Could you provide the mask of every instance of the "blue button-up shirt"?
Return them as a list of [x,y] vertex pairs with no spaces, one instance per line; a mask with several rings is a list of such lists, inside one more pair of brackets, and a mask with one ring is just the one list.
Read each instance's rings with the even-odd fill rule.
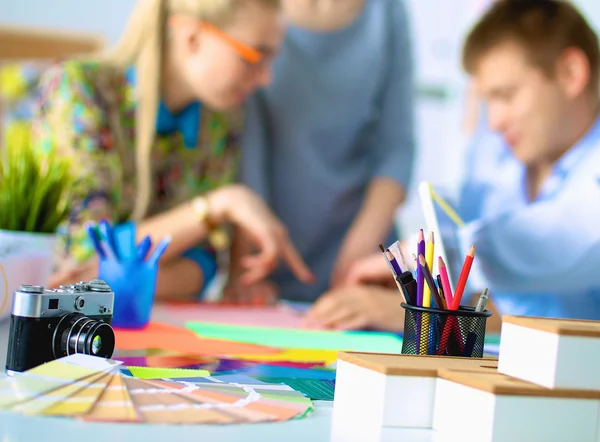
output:
[[476,255],[470,277],[474,288],[490,287],[494,303],[502,314],[526,315],[600,320],[600,118],[584,137],[556,162],[551,174],[534,201],[528,201],[525,166],[517,160],[499,136],[483,130],[476,136],[468,158],[465,183],[460,193],[459,212],[466,225],[459,230],[459,241],[465,254],[472,243],[476,245]]

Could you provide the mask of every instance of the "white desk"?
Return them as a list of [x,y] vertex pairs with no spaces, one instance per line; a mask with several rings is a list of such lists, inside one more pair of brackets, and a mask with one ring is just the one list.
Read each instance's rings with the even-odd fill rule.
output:
[[[0,413],[0,442],[7,442],[109,442],[129,442],[137,440],[145,442],[198,441],[223,442],[330,442],[332,402],[315,401],[315,410],[305,419],[272,424],[214,425],[181,426],[169,425],[83,423],[73,419],[41,417],[32,417],[11,413]],[[434,440],[433,432],[426,430],[398,429],[385,428],[379,440],[360,442],[430,442]],[[8,334],[8,321],[3,321],[0,326],[0,373],[4,372]],[[155,315],[160,316],[160,308]]]

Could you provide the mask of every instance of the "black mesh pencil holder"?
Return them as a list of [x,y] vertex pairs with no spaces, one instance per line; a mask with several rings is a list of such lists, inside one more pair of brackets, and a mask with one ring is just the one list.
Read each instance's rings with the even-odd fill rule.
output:
[[402,302],[405,313],[404,332],[402,350],[402,354],[425,355],[452,356],[482,358],[483,354],[487,318],[491,316],[491,311],[476,312],[474,307],[460,306],[458,310],[442,310],[434,308],[412,306]]

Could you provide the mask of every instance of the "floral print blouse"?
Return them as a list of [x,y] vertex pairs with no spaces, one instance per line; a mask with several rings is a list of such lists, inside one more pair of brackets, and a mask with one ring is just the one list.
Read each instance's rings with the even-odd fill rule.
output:
[[[71,216],[58,233],[59,244],[58,257],[60,265],[81,263],[95,254],[84,228],[86,222],[107,219],[117,224],[128,219],[133,209],[136,195],[135,140],[135,114],[136,102],[134,82],[128,73],[90,62],[67,61],[49,66],[37,80],[26,68],[4,72],[2,77],[12,89],[13,99],[17,91],[25,92],[24,84],[37,85],[31,117],[32,131],[36,145],[44,152],[54,148],[73,159],[73,171],[78,180],[73,192]],[[157,136],[152,154],[152,199],[146,216],[158,214],[190,199],[199,194],[236,180],[239,160],[238,136],[242,119],[236,113],[228,114],[214,112],[204,107],[200,115],[198,142],[195,148],[186,147],[180,132]],[[123,142],[115,143],[115,136],[120,136]]]

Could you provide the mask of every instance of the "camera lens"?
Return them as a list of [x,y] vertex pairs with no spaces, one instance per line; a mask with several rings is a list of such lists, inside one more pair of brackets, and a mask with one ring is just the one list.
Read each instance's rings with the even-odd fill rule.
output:
[[62,317],[54,332],[53,349],[55,358],[76,354],[87,354],[106,358],[110,358],[113,354],[115,343],[115,337],[114,332],[111,326],[103,322],[92,319],[79,313],[71,313]]

